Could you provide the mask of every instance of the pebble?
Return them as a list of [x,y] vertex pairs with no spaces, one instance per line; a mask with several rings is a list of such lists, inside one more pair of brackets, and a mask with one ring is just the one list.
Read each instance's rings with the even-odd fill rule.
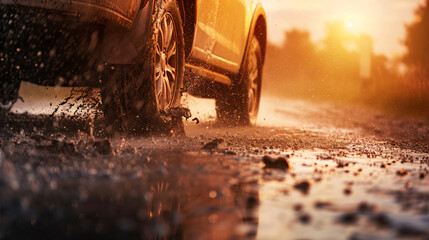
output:
[[214,139],[214,140],[208,143],[203,146],[203,149],[208,150],[214,150],[218,148],[220,144],[221,144],[225,141],[222,139]]
[[371,221],[378,225],[376,226],[383,227],[387,227],[391,225],[391,221],[389,217],[385,214],[384,213],[380,213],[376,215],[374,215],[371,219]]
[[342,215],[339,218],[340,223],[347,224],[355,224],[358,220],[359,218],[357,214],[355,213],[346,213]]
[[300,222],[304,224],[309,224],[311,221],[311,216],[307,214],[302,214],[299,218]]
[[346,189],[344,189],[344,194],[347,195],[347,196],[352,194],[352,190],[348,188]]
[[398,176],[404,177],[408,175],[408,174],[407,170],[403,169],[402,170],[398,170],[397,173]]
[[296,190],[301,191],[304,195],[308,194],[311,186],[311,184],[307,181],[306,180],[295,184],[294,187]]
[[284,171],[289,170],[290,166],[289,163],[286,158],[280,157],[276,159],[273,158],[268,156],[264,156],[262,160],[265,165],[265,168],[277,169],[286,170]]

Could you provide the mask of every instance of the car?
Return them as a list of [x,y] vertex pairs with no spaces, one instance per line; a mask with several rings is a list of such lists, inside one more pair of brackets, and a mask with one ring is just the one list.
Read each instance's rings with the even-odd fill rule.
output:
[[101,89],[102,106],[107,130],[113,131],[139,132],[162,127],[166,124],[165,116],[181,107],[181,98],[183,91],[199,97],[216,98],[217,121],[231,125],[250,125],[256,122],[261,94],[262,76],[267,38],[267,24],[265,12],[260,2],[253,0],[107,0],[49,0],[45,1],[27,0],[0,0],[1,23],[0,44],[1,79],[0,100],[3,109],[8,109],[17,101],[20,82],[27,81],[46,86],[80,86],[97,87]]

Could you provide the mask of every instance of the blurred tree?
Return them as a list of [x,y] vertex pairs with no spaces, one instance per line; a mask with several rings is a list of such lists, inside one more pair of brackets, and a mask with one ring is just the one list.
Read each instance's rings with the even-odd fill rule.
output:
[[310,38],[310,33],[307,31],[296,29],[292,29],[292,30],[285,32],[285,40],[282,47],[280,54],[284,58],[284,62],[288,70],[288,74],[290,78],[299,79],[309,78],[314,71],[313,67],[315,64],[316,58],[315,54],[316,52],[315,47],[313,43]]
[[[409,66],[412,71],[421,71],[425,72],[429,75],[429,0],[426,0],[424,4],[419,6],[415,11],[415,15],[416,19],[412,24],[406,26],[407,35],[404,44],[407,48],[407,52],[404,58],[404,62]],[[429,77],[427,79],[429,82]]]
[[326,37],[323,41],[324,49],[332,54],[343,54],[347,52],[349,44],[353,42],[355,40],[355,36],[348,31],[347,30],[345,26],[344,22],[340,21],[341,22],[332,22],[327,24],[326,27]]
[[323,47],[320,53],[320,57],[322,60],[322,65],[324,73],[324,76],[332,81],[336,81],[338,83],[344,83],[359,77],[359,59],[358,46],[357,42],[358,38],[346,29],[344,22],[333,22],[326,25],[326,38],[322,41]]
[[[319,66],[316,47],[311,40],[310,32],[298,29],[292,29],[285,32],[285,38],[281,46],[277,46],[271,43],[267,44],[267,54],[265,68],[265,85],[264,89],[268,90],[273,93],[279,94],[285,96],[298,95],[301,88],[297,87],[290,87],[294,84],[297,84],[315,79],[315,76]],[[303,91],[307,91],[306,87]],[[287,91],[291,89],[294,91]]]
[[292,29],[292,30],[285,32],[285,40],[283,44],[283,51],[293,59],[291,60],[300,60],[300,62],[308,62],[309,58],[313,57],[315,52],[315,48],[310,38],[310,32],[296,29]]

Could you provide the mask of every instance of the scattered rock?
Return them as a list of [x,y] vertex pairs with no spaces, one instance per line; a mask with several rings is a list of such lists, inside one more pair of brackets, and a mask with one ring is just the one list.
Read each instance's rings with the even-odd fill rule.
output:
[[346,188],[345,190],[344,188],[344,194],[348,196],[352,194],[352,190],[350,188]]
[[375,223],[377,226],[382,227],[389,227],[391,225],[391,221],[389,217],[385,214],[383,213],[379,213],[381,214],[374,215],[371,219],[371,221]]
[[309,224],[311,221],[311,216],[308,214],[301,214],[299,218],[300,222],[304,224]]
[[337,164],[337,168],[344,168],[345,166],[346,165],[342,162],[338,162]]
[[93,144],[94,149],[100,154],[103,155],[108,155],[113,154],[113,148],[110,141],[107,139],[103,140],[97,141],[96,140]]
[[295,209],[293,210],[299,212],[303,210],[303,205],[301,204],[295,204],[293,209]]
[[357,208],[357,211],[361,213],[372,213],[376,210],[376,206],[369,204],[367,202],[363,202],[359,204]]
[[268,156],[264,156],[263,159],[262,159],[265,165],[265,168],[280,169],[286,171],[287,169],[288,171],[290,166],[286,158],[280,157],[276,159],[272,158]]
[[322,209],[333,205],[332,204],[331,202],[320,201],[316,201],[318,202],[315,202],[314,206],[316,207],[314,208]]
[[358,215],[355,213],[346,213],[342,215],[338,219],[340,223],[347,224],[355,224],[359,219]]
[[408,171],[404,169],[400,170],[398,170],[397,173],[398,176],[404,177],[408,175]]
[[300,182],[295,184],[294,187],[296,190],[300,191],[304,194],[307,195],[309,192],[311,186],[309,182],[305,180],[305,181]]
[[214,140],[208,143],[203,146],[203,149],[208,150],[214,150],[218,148],[220,144],[221,144],[225,141],[222,139],[214,139]]
[[232,151],[227,151],[226,150],[225,155],[229,155],[233,156],[237,155],[237,153]]

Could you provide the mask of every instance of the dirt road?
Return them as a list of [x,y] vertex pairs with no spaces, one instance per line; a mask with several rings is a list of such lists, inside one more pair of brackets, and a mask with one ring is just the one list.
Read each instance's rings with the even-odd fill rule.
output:
[[[361,107],[314,103],[264,97],[257,126],[249,128],[224,128],[216,125],[213,101],[187,98],[185,102],[201,123],[186,122],[187,137],[171,138],[156,137],[144,138],[128,137],[105,140],[88,136],[88,122],[77,123],[81,131],[62,129],[63,123],[37,117],[16,118],[10,123],[16,127],[3,126],[0,143],[0,239],[84,239],[89,238],[112,239],[363,239],[429,239],[429,122],[426,120],[392,116]],[[35,110],[28,102],[17,108]],[[268,162],[277,160],[277,164]]]

